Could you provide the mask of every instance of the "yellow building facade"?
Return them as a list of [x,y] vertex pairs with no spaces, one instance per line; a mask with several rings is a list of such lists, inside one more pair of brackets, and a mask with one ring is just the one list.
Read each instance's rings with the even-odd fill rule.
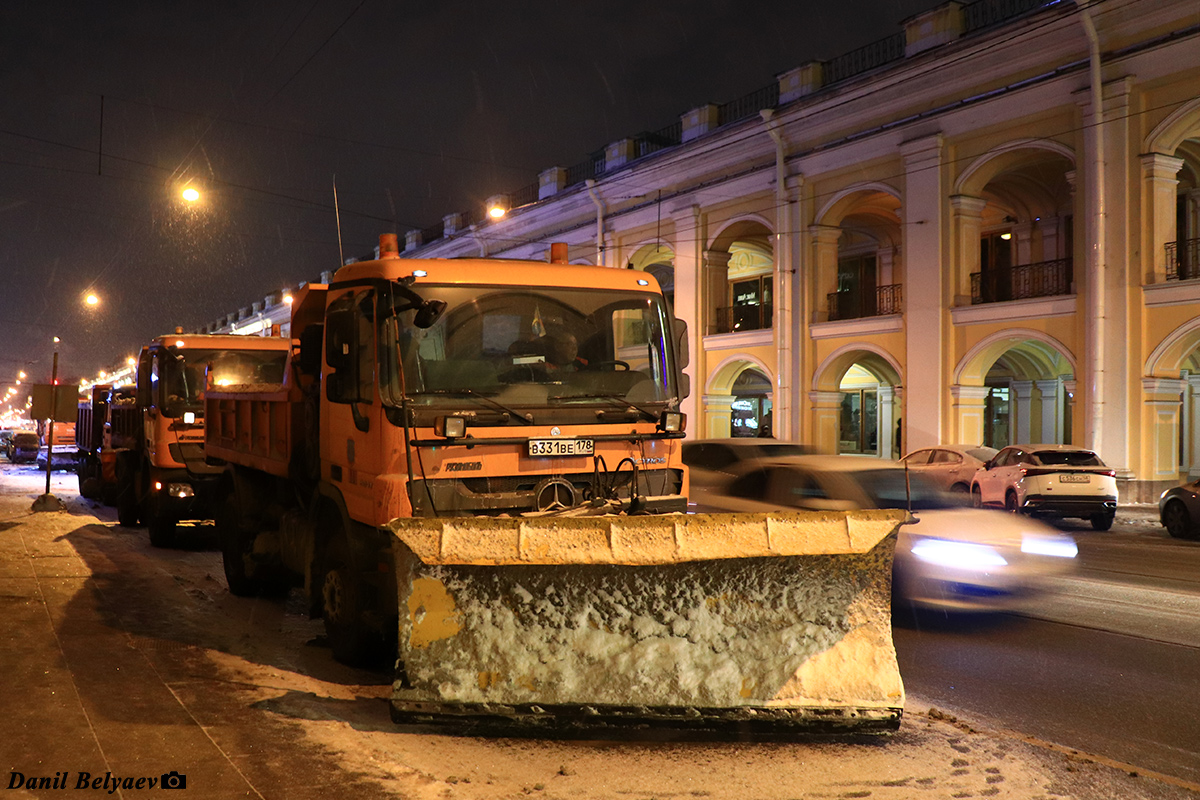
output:
[[603,154],[575,167],[548,167],[531,187],[492,200],[509,210],[498,220],[477,211],[447,215],[441,225],[408,234],[404,256],[545,258],[551,241],[568,242],[572,262],[645,270],[658,278],[690,333],[692,394],[685,402],[691,437],[772,434],[826,451],[892,457],[938,443],[1066,442],[1094,448],[1122,479],[1122,501],[1152,501],[1163,488],[1200,473],[1200,15],[1194,2],[1171,0],[1099,0],[1085,4],[982,0],[967,5],[951,1],[905,22],[895,36],[831,61],[801,64],[750,96],[689,111],[668,129],[610,143]]

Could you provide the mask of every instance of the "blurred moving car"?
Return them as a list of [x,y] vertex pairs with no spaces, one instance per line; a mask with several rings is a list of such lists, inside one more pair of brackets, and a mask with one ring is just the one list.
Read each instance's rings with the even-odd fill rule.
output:
[[793,456],[743,462],[722,488],[700,494],[700,510],[733,512],[772,511],[782,507],[824,511],[867,509],[910,509],[916,521],[899,527],[893,576],[894,601],[916,608],[958,612],[986,612],[1006,610],[1035,593],[1046,580],[1072,572],[1077,549],[1071,537],[1028,517],[962,506],[963,498],[940,491],[921,475],[906,471],[896,462],[852,456]]
[[998,450],[990,447],[966,445],[940,445],[935,447],[918,450],[903,457],[900,462],[908,467],[910,471],[919,473],[943,490],[966,494],[970,492],[971,483],[976,471],[997,454]]
[[39,453],[40,445],[40,440],[37,433],[32,431],[19,431],[14,434],[9,450],[9,460],[14,463],[26,463],[36,461]]
[[1160,521],[1172,537],[1182,539],[1200,539],[1200,479],[1190,483],[1168,489],[1161,494],[1159,501]]
[[1096,531],[1107,531],[1113,526],[1117,505],[1117,489],[1114,470],[1105,466],[1095,452],[1071,445],[1053,444],[1022,444],[1005,447],[975,474],[972,485],[972,496],[976,507],[996,506],[1014,512],[1053,517],[1076,517],[1089,520]]
[[779,441],[769,438],[727,438],[715,439],[685,440],[682,447],[682,460],[689,468],[689,478],[693,496],[710,489],[718,489],[727,483],[731,475],[736,473],[743,464],[766,458],[809,454],[813,452],[810,446],[796,443]]

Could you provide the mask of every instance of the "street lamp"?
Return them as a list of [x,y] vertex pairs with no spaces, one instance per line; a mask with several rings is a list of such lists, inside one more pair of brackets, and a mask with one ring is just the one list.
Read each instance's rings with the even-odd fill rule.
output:
[[199,201],[200,197],[199,191],[195,188],[189,186],[184,189],[181,194],[182,198],[189,203],[194,203]]

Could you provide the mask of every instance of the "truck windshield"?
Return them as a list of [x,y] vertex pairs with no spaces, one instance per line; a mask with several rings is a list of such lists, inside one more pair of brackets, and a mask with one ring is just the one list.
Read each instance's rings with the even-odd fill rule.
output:
[[172,418],[186,411],[202,411],[204,391],[208,377],[217,386],[279,384],[283,382],[288,354],[282,350],[235,350],[196,348],[169,348],[166,355],[159,360],[161,374],[153,376],[155,380],[163,381],[163,413]]
[[[412,325],[413,311],[404,312],[391,321],[392,333],[383,338],[398,349],[390,364],[401,364],[404,390],[414,404],[435,405],[450,398],[485,397],[508,407],[671,403],[677,396],[673,357],[668,335],[671,327],[660,296],[652,293],[553,287],[494,287],[421,284],[413,288],[425,299],[446,301],[447,309],[433,326],[423,330]],[[390,380],[389,402],[399,403],[401,375],[395,373]]]

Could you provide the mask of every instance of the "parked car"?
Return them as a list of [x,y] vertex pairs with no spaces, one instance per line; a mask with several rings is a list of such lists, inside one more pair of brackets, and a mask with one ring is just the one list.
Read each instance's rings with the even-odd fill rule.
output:
[[782,507],[823,511],[844,511],[862,509],[910,509],[916,521],[899,527],[893,575],[894,602],[916,608],[958,612],[1005,611],[1036,592],[1047,579],[1072,572],[1077,549],[1072,537],[1028,517],[963,506],[960,498],[937,489],[921,475],[905,471],[897,462],[851,456],[794,456],[743,463],[720,489],[700,494],[699,510],[736,512],[775,511]]
[[1058,518],[1075,517],[1089,520],[1095,530],[1108,531],[1114,522],[1118,495],[1114,470],[1105,466],[1095,452],[1071,445],[1053,444],[1020,444],[1004,448],[975,474],[972,484],[972,497],[977,507],[1000,507],[1012,512]]
[[2,429],[0,432],[0,453],[4,453],[5,457],[9,457],[9,448],[16,431],[12,429]]
[[995,448],[969,445],[940,445],[935,447],[918,450],[905,456],[900,461],[912,472],[920,473],[944,491],[969,493],[972,481],[976,471],[994,457],[999,452]]
[[694,497],[708,490],[723,486],[742,465],[771,457],[811,454],[811,446],[796,443],[779,441],[769,438],[725,438],[715,439],[685,440],[682,447],[682,460],[689,468],[691,492]]
[[40,441],[36,432],[30,431],[19,431],[14,434],[10,447],[9,458],[12,463],[25,463],[37,461],[40,447]]
[[1182,539],[1200,539],[1200,480],[1168,489],[1161,494],[1159,501],[1160,520],[1172,537]]

